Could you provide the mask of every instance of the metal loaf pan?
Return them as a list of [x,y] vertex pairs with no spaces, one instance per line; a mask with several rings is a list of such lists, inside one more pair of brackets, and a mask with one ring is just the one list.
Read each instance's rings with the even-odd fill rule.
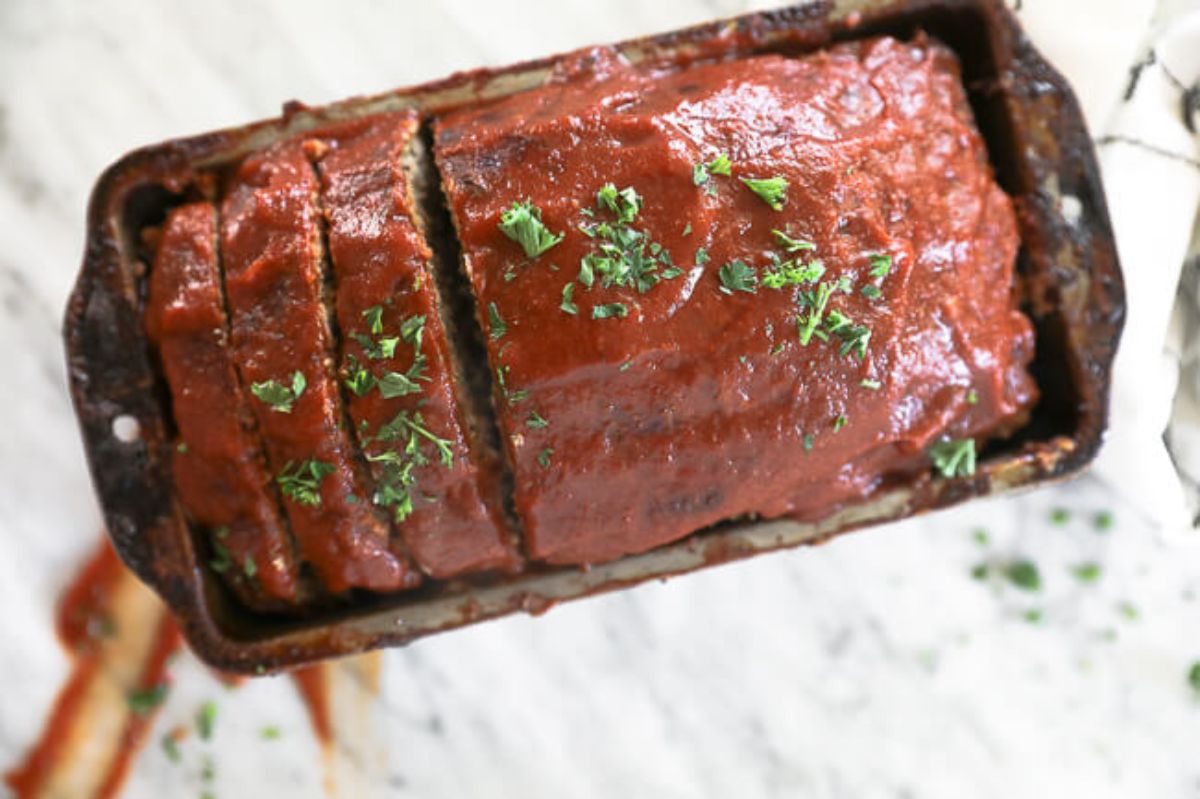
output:
[[[175,496],[169,464],[171,422],[164,383],[144,338],[141,320],[146,258],[139,231],[162,220],[167,207],[204,188],[204,176],[279,138],[329,122],[414,105],[428,115],[537,86],[556,58],[455,76],[443,81],[311,109],[292,103],[275,119],[134,151],[109,168],[98,181],[90,202],[85,258],[66,311],[65,336],[71,389],[93,478],[112,540],[125,563],[158,592],[175,614],[194,650],[208,662],[230,671],[262,673],[314,660],[409,642],[420,637],[521,610],[535,613],[563,601],[800,544],[821,542],[849,530],[899,519],[980,496],[1001,494],[1074,475],[1090,462],[1100,445],[1106,421],[1110,370],[1124,314],[1123,286],[1092,144],[1071,89],[1031,46],[1012,15],[996,0],[824,0],[617,44],[631,61],[668,59],[684,63],[768,52],[805,53],[837,41],[885,33],[907,38],[922,29],[955,49],[963,64],[964,80],[999,183],[1017,202],[1022,245],[1018,266],[1019,290],[1037,331],[1037,355],[1032,370],[1043,396],[1029,424],[1011,440],[988,447],[973,478],[942,480],[928,476],[837,511],[814,525],[786,521],[729,523],[696,533],[683,541],[586,570],[544,567],[515,577],[433,583],[407,595],[369,598],[340,611],[319,611],[298,621],[254,614],[241,607],[202,565],[202,553]],[[140,431],[134,440],[114,435],[114,419],[135,418]]]

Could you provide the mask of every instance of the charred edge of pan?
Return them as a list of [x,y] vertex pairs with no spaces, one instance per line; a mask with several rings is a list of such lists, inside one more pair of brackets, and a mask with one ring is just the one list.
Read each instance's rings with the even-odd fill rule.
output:
[[343,334],[337,319],[335,306],[336,282],[329,240],[329,225],[321,198],[321,172],[314,153],[305,148],[306,159],[312,171],[316,184],[311,198],[318,235],[321,280],[320,293],[329,339],[326,354],[327,376],[334,381],[338,406],[338,414],[341,426],[346,431],[358,477],[367,494],[361,500],[376,517],[386,522],[389,531],[388,542],[389,550],[403,561],[406,569],[415,577],[421,574],[413,555],[391,514],[382,512],[374,501],[376,482],[365,452],[365,443],[349,414],[349,391],[341,377],[341,355],[343,348]]
[[503,446],[495,406],[495,391],[483,331],[479,321],[477,304],[464,268],[460,241],[443,187],[441,174],[434,157],[432,119],[424,118],[413,141],[410,154],[414,164],[410,179],[415,210],[414,219],[419,231],[425,238],[433,254],[431,265],[439,308],[456,379],[456,393],[465,411],[466,430],[473,448],[487,459],[483,465],[492,467],[498,476],[497,484],[500,507],[507,530],[508,542],[514,553],[524,553],[524,534],[514,503],[515,478]]
[[[283,502],[283,498],[275,481],[271,477],[274,473],[256,421],[246,401],[248,388],[239,364],[234,361],[232,371],[235,382],[237,414],[240,426],[255,444],[258,459],[268,479],[265,491],[273,500],[280,527],[286,536],[295,570],[297,592],[296,605],[302,605],[309,601],[315,592],[301,565],[302,561],[300,550]],[[228,352],[232,352],[232,321],[226,286],[226,275],[221,240],[222,218],[220,202],[211,202],[214,221],[214,251],[220,307],[223,322],[222,337]],[[263,609],[278,610],[278,603],[272,602]],[[264,599],[259,591],[254,597],[260,601]],[[238,580],[227,580],[232,583],[239,584]]]

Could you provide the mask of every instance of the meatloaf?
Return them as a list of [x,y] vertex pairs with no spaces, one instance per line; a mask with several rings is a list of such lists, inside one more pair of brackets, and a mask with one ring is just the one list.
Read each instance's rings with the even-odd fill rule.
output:
[[[252,568],[226,570],[239,595],[295,606],[359,589],[390,594],[427,582],[518,571],[543,564],[585,566],[652,549],[726,520],[746,517],[816,519],[915,474],[969,478],[980,446],[1023,426],[1038,395],[1027,368],[1033,353],[1033,328],[1019,310],[1014,268],[1019,243],[1012,203],[995,182],[951,51],[919,35],[907,43],[886,37],[843,44],[803,57],[769,55],[688,66],[629,63],[611,49],[594,49],[561,59],[542,86],[489,102],[476,101],[429,116],[410,109],[376,114],[281,138],[222,173],[220,196],[175,209],[165,224],[150,279],[147,317],[170,388],[179,437],[204,467],[198,479],[177,465],[180,500],[195,522]],[[193,304],[200,324],[174,328],[165,321]]]

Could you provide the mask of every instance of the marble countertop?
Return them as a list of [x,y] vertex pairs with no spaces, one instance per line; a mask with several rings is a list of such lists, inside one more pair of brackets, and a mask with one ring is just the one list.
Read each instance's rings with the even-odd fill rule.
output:
[[[488,623],[371,658],[337,663],[337,745],[322,757],[290,681],[270,677],[229,688],[186,653],[174,663],[172,689],[122,796],[321,796],[818,797],[1200,797],[1200,694],[1188,687],[1187,670],[1200,654],[1200,554],[1175,544],[1140,510],[1092,476],[1004,501],[987,501],[838,540],[556,608],[544,616]],[[97,540],[100,524],[66,391],[59,331],[61,311],[81,256],[86,194],[102,168],[133,146],[273,115],[287,97],[318,103],[580,46],[645,34],[772,4],[736,0],[449,2],[275,2],[137,3],[132,0],[3,0],[0,4],[0,327],[0,404],[7,416],[0,457],[0,768],[17,761],[35,737],[69,666],[51,630],[55,598]],[[1102,68],[1068,71],[1094,129],[1105,125],[1152,24],[1154,4],[1137,0],[1025,0],[1022,11],[1034,39],[1057,64],[1095,47],[1112,53]],[[219,728],[211,741],[188,741],[177,764],[153,743],[209,699],[219,705]],[[1043,587],[1029,592],[1000,577],[973,577],[980,563],[1002,568],[1024,558],[1036,563]],[[1158,19],[1200,7],[1194,0],[1164,0]],[[279,726],[280,740],[262,740],[263,725]],[[206,757],[218,765],[208,782],[199,773]]]

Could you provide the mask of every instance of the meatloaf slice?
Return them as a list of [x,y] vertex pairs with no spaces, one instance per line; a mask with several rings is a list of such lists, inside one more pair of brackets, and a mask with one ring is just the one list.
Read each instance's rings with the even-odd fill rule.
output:
[[922,37],[907,43],[884,37],[839,45],[806,57],[763,56],[673,71],[631,66],[610,50],[592,50],[562,64],[545,87],[450,113],[435,123],[435,154],[487,338],[500,426],[515,475],[515,500],[531,558],[562,564],[601,562],[669,542],[724,519],[744,516],[817,518],[876,490],[892,477],[930,470],[932,460],[947,474],[966,474],[978,441],[1005,434],[1023,421],[1037,394],[1026,368],[1032,353],[1032,325],[1015,307],[1013,271],[1018,240],[1012,204],[993,179],[951,51]]
[[232,348],[244,383],[256,396],[250,402],[304,562],[309,563],[324,587],[335,594],[354,587],[386,592],[409,587],[419,582],[419,572],[392,546],[389,520],[372,504],[373,486],[346,427],[333,361],[335,347],[325,300],[322,244],[317,203],[318,180],[299,139],[288,139],[245,158],[227,184],[221,212],[221,244],[232,327]]
[[420,167],[416,152],[419,115],[411,110],[370,117],[313,133],[306,147],[317,165],[321,183],[321,205],[328,223],[328,244],[336,290],[336,315],[341,332],[341,375],[347,389],[349,414],[376,479],[375,503],[388,509],[421,569],[437,578],[516,565],[515,550],[508,540],[495,471],[488,465],[463,409],[432,268],[433,254],[417,227],[410,171]]
[[145,323],[149,337],[159,351],[171,396],[177,431],[172,466],[181,501],[190,516],[209,533],[214,556],[211,563],[251,606],[264,609],[298,602],[299,575],[293,549],[269,476],[265,472],[261,448],[253,436],[253,421],[244,402],[228,346],[228,321],[223,301],[217,255],[217,225],[215,208],[205,201],[173,208],[163,226],[149,282]]

